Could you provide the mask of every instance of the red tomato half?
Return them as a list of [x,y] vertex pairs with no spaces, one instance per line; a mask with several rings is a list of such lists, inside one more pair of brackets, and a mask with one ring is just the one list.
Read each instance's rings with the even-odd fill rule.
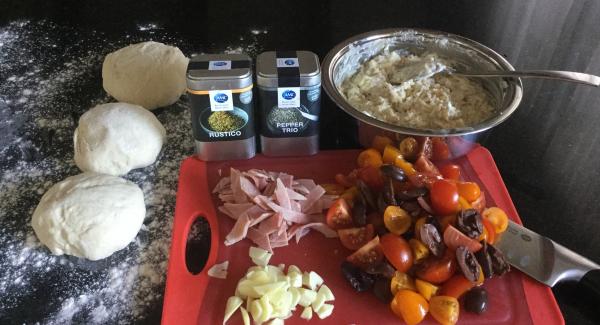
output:
[[341,242],[343,246],[353,251],[359,249],[372,239],[374,235],[374,229],[373,225],[369,224],[364,227],[355,228],[341,229],[337,231]]
[[351,255],[347,257],[347,261],[363,269],[366,269],[370,267],[374,267],[381,263],[383,259],[383,254],[381,246],[379,241],[379,237],[375,237],[370,241],[355,252]]
[[447,249],[444,255],[440,258],[433,256],[426,258],[422,263],[418,264],[416,275],[419,279],[435,284],[443,283],[453,276],[457,269],[457,264],[454,251]]
[[461,170],[459,166],[455,164],[449,164],[445,165],[440,168],[440,172],[445,179],[453,180],[455,181],[459,181],[461,176]]
[[435,137],[433,138],[432,139],[432,160],[437,161],[445,160],[449,159],[451,155],[450,152],[448,145],[445,140],[444,138]]
[[405,273],[412,267],[413,263],[413,256],[411,247],[405,239],[399,236],[389,233],[382,236],[380,242],[383,252],[388,261],[400,272]]
[[440,173],[437,167],[425,156],[424,155],[420,155],[414,164],[414,168],[419,172],[420,172],[433,175],[440,175]]
[[460,274],[456,274],[443,284],[438,295],[445,296],[450,296],[458,299],[465,293],[469,290],[475,286],[475,284],[468,280],[464,275]]
[[443,234],[443,239],[445,244],[453,251],[460,246],[463,246],[473,253],[481,249],[482,245],[477,241],[468,237],[453,226],[449,225],[446,229]]
[[352,215],[351,217],[350,213],[350,208],[348,204],[345,199],[341,198],[333,203],[327,212],[326,218],[326,222],[329,227],[335,230],[353,227]]
[[453,182],[446,180],[438,180],[432,184],[430,191],[430,198],[432,205],[433,209],[440,215],[450,215],[456,213],[459,209],[459,196],[457,186]]

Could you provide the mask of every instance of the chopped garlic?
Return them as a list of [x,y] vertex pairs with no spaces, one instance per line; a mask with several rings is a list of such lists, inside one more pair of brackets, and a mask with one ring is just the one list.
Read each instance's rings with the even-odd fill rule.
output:
[[316,290],[318,286],[319,286],[323,283],[323,279],[315,272],[312,271],[308,273],[304,271],[302,285],[306,286],[312,290]]
[[288,275],[290,286],[295,287],[297,288],[302,287],[302,274],[299,272],[292,271],[288,271]]
[[302,271],[295,265],[289,265],[288,268],[288,274],[292,272],[296,272],[297,273],[302,274]]
[[262,266],[266,266],[268,263],[273,254],[267,251],[257,247],[256,247],[251,246],[249,250],[249,255],[253,262],[257,265]]
[[334,306],[330,304],[323,304],[316,312],[319,318],[322,319],[329,317],[332,314]]
[[335,298],[332,292],[327,285],[322,285],[318,291],[317,294],[323,296],[325,302],[335,300]]
[[232,296],[230,297],[229,297],[226,303],[225,315],[224,316],[223,324],[225,324],[227,321],[240,306],[242,305],[243,301],[242,299],[236,296]]
[[282,319],[276,318],[274,319],[270,322],[267,324],[272,325],[284,325],[284,321]]
[[309,306],[306,306],[302,312],[300,317],[303,319],[308,320],[312,319],[312,313],[313,315],[312,308]]
[[218,264],[213,265],[208,271],[207,274],[212,277],[222,279],[226,279],[229,262],[230,261],[225,261],[225,262]]
[[244,325],[250,325],[250,320],[249,315],[247,311],[244,307],[240,307],[240,310],[241,312]]
[[298,303],[300,305],[304,307],[306,307],[312,304],[312,302],[316,299],[317,293],[314,291],[308,289],[302,288],[298,288],[298,292],[300,293],[300,299]]
[[311,304],[313,310],[318,311],[324,303],[325,302],[325,298],[321,295],[317,294],[315,299]]

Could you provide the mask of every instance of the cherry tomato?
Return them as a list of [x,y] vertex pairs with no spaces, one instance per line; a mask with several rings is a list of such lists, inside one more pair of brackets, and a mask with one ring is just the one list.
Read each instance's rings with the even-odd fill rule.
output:
[[449,225],[446,229],[443,234],[443,240],[447,247],[451,250],[455,250],[460,246],[464,246],[470,251],[474,253],[479,250],[482,246],[478,241],[470,238],[451,225]]
[[468,202],[472,202],[478,199],[481,194],[481,192],[480,188],[477,183],[471,182],[459,182],[455,185],[457,185],[458,192],[460,196],[465,198]]
[[440,259],[432,255],[419,264],[416,273],[417,277],[425,281],[435,284],[439,284],[444,282],[450,278],[457,271],[457,264],[454,251],[447,249],[444,255]]
[[381,154],[378,150],[371,148],[370,148],[363,151],[358,155],[357,160],[357,165],[362,168],[363,167],[371,166],[376,168],[380,167],[383,163],[383,162]]
[[416,159],[418,151],[418,147],[419,145],[416,139],[412,137],[406,137],[400,142],[399,147],[400,152],[405,159],[413,161]]
[[405,210],[397,206],[390,205],[385,209],[383,218],[385,226],[390,232],[396,235],[401,235],[405,233],[410,227],[412,222],[411,217]]
[[418,172],[414,172],[413,174],[407,174],[410,183],[415,187],[419,188],[426,187],[431,190],[432,185],[437,181],[442,179],[442,176],[438,174],[434,174]]
[[344,198],[340,198],[335,201],[327,211],[326,220],[327,225],[332,229],[337,230],[339,229],[350,228],[354,225],[350,213],[350,208],[348,204]]
[[415,282],[415,286],[417,290],[425,299],[429,301],[432,297],[436,295],[440,288],[439,287],[428,282],[424,281],[420,279],[416,279]]
[[471,205],[466,199],[459,195],[459,205],[461,210],[465,210],[473,208],[472,207]]
[[461,176],[461,169],[458,165],[452,164],[449,164],[445,165],[440,168],[440,172],[445,179],[453,180],[455,181],[459,181]]
[[400,150],[392,145],[388,145],[384,147],[383,154],[382,158],[384,163],[389,164],[393,164],[396,160],[398,157],[402,157]]
[[390,290],[393,296],[399,291],[402,290],[406,290],[417,291],[415,284],[415,282],[413,278],[407,274],[402,272],[396,271],[390,281]]
[[486,209],[482,212],[482,217],[490,222],[494,226],[495,234],[500,234],[507,230],[508,224],[508,218],[506,214],[502,209],[495,207],[491,207]]
[[478,199],[472,202],[470,202],[473,209],[476,209],[481,214],[486,207],[486,205],[485,192],[481,192],[481,193]]
[[381,189],[384,184],[384,179],[379,167],[367,166],[362,168],[358,172],[358,178],[365,182],[370,188],[375,189]]
[[430,174],[434,176],[441,176],[441,175],[438,169],[426,156],[422,155],[420,155],[417,159],[414,164],[414,168],[419,172],[425,173],[426,174]]
[[409,246],[411,247],[413,254],[414,263],[418,263],[424,259],[429,256],[429,250],[425,244],[418,239],[414,238],[413,238],[409,240]]
[[425,299],[425,298],[418,293],[408,290],[399,290],[390,304],[391,309],[398,317],[402,318],[407,325],[415,325],[421,322],[425,317],[429,309],[429,304]]
[[447,180],[438,180],[432,184],[430,192],[430,198],[432,205],[433,209],[440,215],[449,215],[453,214],[457,212],[459,208],[459,196],[457,188],[455,184]]
[[437,161],[445,160],[449,159],[451,155],[450,152],[448,145],[445,140],[444,138],[435,137],[433,138],[432,139],[432,160]]
[[411,248],[408,243],[405,239],[399,236],[389,233],[382,236],[380,240],[380,244],[382,248],[384,254],[387,259],[398,271],[406,273],[413,265],[413,256]]
[[442,284],[439,294],[443,296],[449,296],[453,297],[457,299],[461,297],[462,295],[475,286],[475,284],[470,281],[466,278],[461,273],[456,274],[447,281]]
[[394,165],[402,169],[408,177],[409,176],[413,175],[417,172],[416,171],[414,167],[411,163],[407,161],[399,154],[395,159],[393,162]]
[[484,240],[489,244],[494,244],[495,240],[496,234],[494,227],[490,222],[489,220],[485,219],[482,218],[482,222],[484,227],[484,230],[482,234],[479,239],[479,241]]
[[363,269],[366,269],[370,267],[374,267],[381,263],[383,259],[383,253],[379,241],[379,237],[375,237],[356,251],[351,255],[347,257],[347,261]]
[[377,150],[382,154],[385,148],[385,147],[389,145],[393,145],[393,140],[388,137],[384,135],[375,135],[375,137],[373,138],[371,147]]
[[374,237],[374,228],[372,224],[368,224],[364,227],[343,229],[338,230],[338,235],[343,246],[353,251],[358,249],[362,247]]
[[453,297],[439,295],[431,298],[430,303],[430,312],[434,319],[443,325],[453,325],[457,323],[459,316],[460,307],[457,299]]

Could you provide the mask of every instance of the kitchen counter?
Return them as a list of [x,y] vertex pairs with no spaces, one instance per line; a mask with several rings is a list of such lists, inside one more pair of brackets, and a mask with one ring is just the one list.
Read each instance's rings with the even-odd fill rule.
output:
[[[179,46],[186,55],[215,52],[245,52],[253,57],[264,50],[283,49],[307,49],[322,57],[339,41],[359,33],[388,27],[416,27],[442,30],[471,38],[500,52],[518,69],[548,69],[580,71],[600,75],[600,1],[552,0],[542,2],[502,1],[368,1],[305,1],[195,2],[189,1],[149,2],[123,1],[116,7],[102,1],[86,2],[66,1],[44,2],[4,0],[0,9],[0,180],[0,323],[159,323],[179,161],[193,152],[186,99],[155,112],[169,133],[169,143],[157,164],[126,175],[143,188],[149,208],[145,225],[133,244],[102,262],[90,263],[67,257],[53,257],[38,243],[29,225],[31,214],[44,191],[62,178],[79,173],[72,160],[72,135],[77,117],[95,104],[111,100],[102,90],[100,71],[103,55],[135,41],[154,40]],[[600,263],[600,167],[600,89],[546,80],[524,80],[524,98],[518,110],[505,122],[484,135],[479,141],[491,151],[523,221],[526,226],[595,261]],[[321,149],[357,148],[355,121],[333,105],[324,93],[322,106]],[[553,289],[567,324],[597,324],[600,320],[598,302],[590,301],[575,284],[562,284]]]

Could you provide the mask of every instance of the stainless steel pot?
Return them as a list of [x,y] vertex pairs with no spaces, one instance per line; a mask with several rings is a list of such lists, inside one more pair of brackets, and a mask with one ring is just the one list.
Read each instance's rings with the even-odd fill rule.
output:
[[370,138],[377,133],[390,133],[398,135],[429,136],[446,137],[455,156],[465,154],[477,138],[479,133],[489,129],[505,121],[517,108],[522,98],[522,81],[518,78],[492,78],[480,80],[494,101],[495,113],[492,117],[477,124],[459,128],[445,129],[434,129],[414,128],[396,125],[379,120],[363,113],[348,102],[340,90],[341,85],[345,79],[356,73],[362,63],[385,50],[402,50],[415,54],[427,52],[435,52],[454,61],[465,71],[513,71],[513,67],[505,58],[493,50],[475,41],[453,34],[431,30],[398,28],[369,32],[352,37],[335,46],[327,55],[322,63],[323,85],[325,91],[339,107],[359,121],[359,139],[364,146],[370,145]]

